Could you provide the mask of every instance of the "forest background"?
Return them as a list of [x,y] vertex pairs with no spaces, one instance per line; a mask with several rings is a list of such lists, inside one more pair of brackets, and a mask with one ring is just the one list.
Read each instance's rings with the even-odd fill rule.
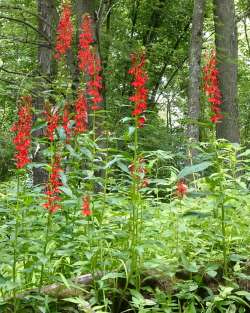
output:
[[[0,0],[0,206],[1,249],[0,278],[0,307],[6,312],[26,312],[28,306],[33,306],[35,312],[64,312],[58,297],[43,285],[56,282],[67,287],[67,303],[73,303],[69,309],[87,312],[161,312],[246,312],[250,308],[249,271],[249,175],[250,63],[250,4],[248,0],[182,0],[178,1],[152,0],[78,0],[72,1],[28,0],[8,1]],[[67,33],[59,33],[64,9],[72,8],[72,41],[60,57],[58,45],[60,34],[65,40]],[[67,279],[80,279],[84,273],[94,282],[86,297],[81,293],[73,297]],[[90,59],[80,59],[79,53],[91,36],[86,29],[90,17],[94,40],[90,39]],[[26,109],[33,124],[19,122]],[[95,64],[86,74],[84,66],[79,66],[79,61]],[[19,137],[30,131],[24,146],[20,146]],[[23,292],[31,289],[39,294],[30,299]],[[78,110],[85,109],[89,105],[88,116]],[[86,100],[81,97],[81,90],[85,90]]]

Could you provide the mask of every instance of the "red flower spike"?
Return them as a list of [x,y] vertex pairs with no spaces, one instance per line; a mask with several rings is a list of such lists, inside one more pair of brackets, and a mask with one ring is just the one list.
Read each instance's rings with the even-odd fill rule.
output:
[[148,172],[146,168],[145,167],[146,164],[145,159],[141,158],[136,162],[136,164],[133,163],[128,166],[128,168],[130,172],[131,175],[136,178],[139,182],[139,187],[142,188],[146,187],[149,185],[149,181],[145,176],[147,173]]
[[149,181],[146,177],[142,182],[140,186],[141,188],[145,188],[149,186]]
[[69,112],[66,106],[65,106],[63,114],[63,118],[62,119],[63,125],[62,125],[64,129],[66,137],[66,142],[70,142],[69,141],[71,135],[71,131],[70,124]]
[[75,132],[78,133],[82,133],[86,131],[88,127],[88,110],[87,101],[83,93],[79,93],[76,103],[76,107],[75,124]]
[[93,105],[92,107],[91,105],[91,110],[93,111],[97,111],[102,109],[102,107],[97,105]]
[[87,94],[91,96],[91,100],[93,104],[90,108],[94,111],[100,110],[103,108],[99,105],[103,100],[100,90],[102,89],[102,77],[100,76],[100,72],[102,69],[100,64],[100,60],[96,53],[94,53],[91,65],[91,69],[89,72],[90,80],[87,85]]
[[222,120],[224,116],[222,114],[218,113],[214,115],[210,118],[210,120],[211,122],[216,124],[217,123],[221,120]]
[[60,172],[64,172],[63,171],[60,165],[60,156],[56,155],[54,160],[50,167],[52,167],[51,172],[49,176],[49,181],[47,185],[47,189],[45,193],[47,197],[47,202],[43,204],[44,207],[49,210],[50,213],[54,213],[59,209],[61,208],[60,204],[57,202],[60,201],[60,196],[59,198],[60,191],[59,187],[63,185],[60,178]]
[[131,114],[135,117],[138,116],[137,125],[138,129],[144,126],[145,122],[145,118],[139,116],[142,114],[147,110],[147,101],[148,89],[144,87],[148,79],[147,75],[144,69],[145,61],[145,56],[143,53],[141,56],[137,56],[134,54],[131,55],[131,60],[132,66],[129,70],[128,73],[134,77],[134,81],[130,84],[135,88],[135,94],[128,99],[133,102],[134,102],[135,105],[133,110]]
[[178,182],[176,187],[177,191],[176,192],[178,197],[181,199],[185,196],[183,195],[186,195],[188,190],[188,186],[186,185],[184,181],[182,181],[182,180]]
[[221,114],[221,110],[220,106],[222,103],[222,97],[221,92],[219,88],[219,80],[218,78],[219,72],[216,67],[217,65],[216,55],[214,51],[212,53],[209,60],[207,65],[203,68],[203,72],[204,90],[206,94],[209,98],[208,97],[208,102],[211,103],[211,110],[214,114],[211,116],[210,121],[215,124],[219,122],[223,119],[223,115]]
[[56,59],[60,59],[63,55],[65,55],[67,51],[70,47],[72,42],[73,28],[71,17],[72,13],[71,12],[71,7],[68,5],[64,5],[63,8],[57,28],[57,36],[55,49],[56,51],[55,57]]
[[92,44],[95,42],[92,27],[92,21],[90,15],[85,15],[81,27],[81,33],[79,39],[79,49],[78,54],[79,68],[83,73],[89,77],[89,81],[87,84],[87,93],[91,98],[93,105],[90,106],[91,110],[96,111],[103,108],[99,105],[103,100],[100,90],[102,89],[102,78],[100,74],[101,70],[102,70],[101,65],[100,59],[97,54]]
[[46,118],[47,124],[46,134],[51,142],[55,141],[54,140],[54,135],[55,131],[58,126],[58,125],[60,118],[56,110],[52,110],[52,109],[47,103],[44,113]]
[[79,48],[78,55],[79,65],[79,69],[85,73],[87,73],[91,72],[91,65],[93,61],[93,54],[91,48],[91,44],[94,43],[94,38],[92,28],[92,23],[91,18],[89,15],[85,15],[82,22],[81,27],[81,32],[79,38]]
[[90,196],[88,195],[84,197],[83,196],[82,209],[82,214],[85,216],[89,216],[93,213],[92,212],[90,209]]
[[138,121],[138,127],[140,128],[144,127],[144,125],[146,121],[145,117],[141,116],[143,117],[139,117],[137,123]]
[[32,114],[31,110],[32,106],[32,100],[31,96],[25,96],[21,98],[23,104],[20,108],[18,114],[18,121],[12,126],[11,131],[15,132],[17,133],[13,140],[16,150],[15,158],[16,160],[16,167],[19,168],[23,168],[26,164],[30,163],[29,153],[29,149],[31,144],[31,140],[32,118]]

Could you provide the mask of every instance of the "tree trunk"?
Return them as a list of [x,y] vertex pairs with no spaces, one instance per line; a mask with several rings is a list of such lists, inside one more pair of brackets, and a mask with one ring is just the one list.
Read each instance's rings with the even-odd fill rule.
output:
[[192,30],[190,43],[189,58],[189,76],[188,99],[188,112],[189,122],[187,130],[187,136],[188,138],[197,142],[199,141],[199,129],[198,122],[200,114],[200,95],[201,73],[201,69],[200,64],[201,60],[202,40],[202,36],[204,17],[204,13],[206,0],[195,0],[194,5],[192,23]]
[[[44,91],[52,89],[49,86],[55,73],[55,69],[53,59],[52,38],[53,40],[53,26],[52,26],[56,16],[56,9],[54,0],[38,0],[37,2],[39,18],[38,23],[38,30],[41,35],[39,39],[44,45],[39,45],[38,52],[38,64],[39,76],[37,79],[35,88],[34,93],[35,97],[34,102],[34,107],[36,111],[40,112],[43,110],[44,102]],[[44,183],[47,181],[47,173],[44,169],[40,168],[33,168],[33,185],[36,185]],[[39,163],[43,161],[42,150],[38,145],[35,153],[32,160]],[[39,137],[43,136],[43,128],[34,132],[34,137]],[[35,117],[38,118],[38,115]]]
[[240,138],[238,120],[237,93],[237,73],[238,65],[237,67],[238,55],[237,30],[235,15],[234,0],[214,0],[215,37],[217,58],[218,59],[219,81],[220,88],[222,95],[222,100],[223,102],[221,106],[224,116],[222,122],[217,125],[217,137],[226,139],[232,142],[239,142]]

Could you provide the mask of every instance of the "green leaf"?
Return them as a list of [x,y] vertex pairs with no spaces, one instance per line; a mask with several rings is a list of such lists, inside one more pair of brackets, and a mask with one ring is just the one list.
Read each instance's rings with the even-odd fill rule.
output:
[[184,311],[184,313],[196,313],[196,311],[194,303],[192,303],[194,302],[190,303]]
[[36,123],[36,125],[32,128],[31,133],[35,132],[36,131],[45,127],[47,123],[43,121],[38,121],[40,122]]
[[107,274],[102,277],[101,280],[113,279],[120,278],[125,278],[125,274],[123,273],[113,272],[111,272]]
[[67,280],[62,273],[59,273],[60,276],[62,281],[65,286],[65,287],[69,289],[70,287],[70,286]]
[[134,133],[136,128],[134,126],[130,126],[128,132],[129,137],[131,137],[133,133]]
[[130,173],[127,166],[123,163],[119,161],[118,160],[117,165],[122,171],[123,171],[129,174]]
[[65,140],[66,138],[66,136],[65,131],[63,127],[59,126],[58,128],[57,126],[57,132],[58,130],[59,137],[61,140]]
[[33,162],[29,164],[26,166],[30,169],[37,168],[46,168],[49,166],[45,163],[39,163]]
[[178,177],[178,179],[182,178],[194,173],[200,172],[206,169],[213,164],[212,163],[212,162],[207,161],[199,164],[185,167],[179,174]]
[[81,150],[80,151],[90,160],[92,160],[93,156],[92,152],[88,149],[83,147],[79,149]]
[[81,305],[82,307],[86,309],[86,308],[90,308],[90,304],[83,299],[79,297],[75,297],[77,298],[66,298],[62,299],[62,300],[73,303]]
[[61,186],[60,189],[62,191],[68,196],[71,197],[73,197],[73,194],[70,188],[65,186]]
[[115,156],[115,158],[108,162],[104,167],[104,169],[106,169],[110,168],[113,164],[117,162],[117,158]]
[[207,270],[207,274],[211,277],[213,278],[216,277],[217,273],[217,272],[213,270],[209,270],[208,272]]
[[189,262],[187,259],[183,254],[181,257],[182,261],[182,263],[185,269],[190,272],[193,273],[197,273],[198,271],[198,267],[195,261]]
[[234,293],[239,296],[244,296],[249,302],[250,300],[250,293],[246,291],[238,291]]

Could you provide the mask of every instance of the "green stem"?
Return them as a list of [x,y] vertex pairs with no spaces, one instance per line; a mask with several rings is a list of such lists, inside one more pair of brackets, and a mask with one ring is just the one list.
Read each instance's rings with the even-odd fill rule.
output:
[[[156,184],[156,195],[157,211],[157,217],[159,220],[160,216],[160,212],[159,201],[159,190],[157,182]],[[159,175],[159,160],[157,157],[156,166],[156,179],[158,179]]]
[[93,152],[94,156],[96,152],[95,149],[96,151],[95,147],[96,135],[96,115],[94,110],[93,115],[93,139],[94,147]]
[[20,179],[19,172],[17,172],[17,193],[16,208],[14,213],[15,219],[14,241],[13,246],[13,261],[12,274],[14,286],[13,292],[14,302],[14,312],[16,312],[16,286],[15,286],[17,275],[16,266],[17,268],[17,250],[18,236],[19,220],[18,222],[19,206],[19,202],[20,184]]
[[107,197],[107,193],[108,179],[109,171],[106,165],[108,164],[109,156],[109,148],[108,150],[109,144],[108,135],[106,131],[106,148],[105,165],[104,183],[104,188],[103,192],[104,198],[104,204],[102,208],[101,214],[100,223],[102,226],[104,215],[104,213],[106,205]]
[[[180,256],[179,241],[179,213],[177,209],[176,216],[176,253],[177,259],[178,261]],[[182,212],[182,201],[180,198],[179,202],[180,200],[180,206]]]
[[134,143],[134,161],[133,159],[134,170],[132,178],[132,193],[131,197],[132,203],[132,229],[131,252],[131,274],[135,273],[136,284],[136,288],[139,289],[140,282],[140,278],[138,264],[138,257],[136,249],[137,243],[138,245],[139,233],[139,228],[138,230],[139,224],[139,196],[138,183],[139,185],[138,176],[138,169],[139,165],[138,154],[138,123],[137,118],[135,118],[135,122]]
[[[224,276],[227,276],[227,271],[228,273],[227,266],[227,244],[226,235],[227,237],[226,231],[225,216],[225,212],[224,201],[222,201],[221,206],[221,226],[223,241],[223,272]],[[222,193],[223,191],[221,186],[221,188],[220,187]]]
[[[224,193],[223,182],[225,178],[222,169],[218,153],[217,148],[215,137],[213,137],[213,141],[212,142],[215,153],[217,164],[217,170],[219,174],[220,172],[219,192],[219,196],[222,199],[220,203],[221,213],[221,229],[222,235],[223,255],[223,272],[224,276],[227,276],[228,271],[227,248],[227,239],[226,226],[225,219],[226,219],[225,215],[226,215],[224,203]],[[214,128],[214,132],[215,134],[215,130]]]
[[[47,218],[46,230],[45,239],[43,250],[43,253],[44,259],[47,255],[47,248],[49,240],[49,236],[51,223],[51,214],[49,211]],[[44,276],[44,271],[45,267],[43,263],[41,267],[40,278],[39,288],[40,292],[43,284]]]

